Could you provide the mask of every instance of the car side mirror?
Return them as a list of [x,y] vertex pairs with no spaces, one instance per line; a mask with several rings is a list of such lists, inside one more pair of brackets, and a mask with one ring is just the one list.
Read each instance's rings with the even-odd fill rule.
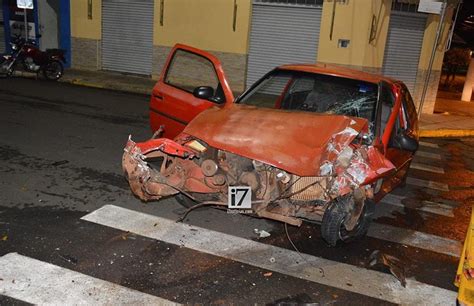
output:
[[208,86],[199,86],[194,89],[193,92],[194,97],[201,99],[205,99],[207,100],[211,99],[214,95],[214,90],[212,87]]
[[411,152],[416,152],[418,149],[419,144],[417,139],[414,138],[408,135],[404,132],[401,133],[394,138],[394,146],[402,150],[405,150]]

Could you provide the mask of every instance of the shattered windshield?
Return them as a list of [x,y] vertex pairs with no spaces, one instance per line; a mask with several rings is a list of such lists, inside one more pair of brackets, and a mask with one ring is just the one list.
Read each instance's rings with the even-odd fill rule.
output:
[[277,108],[310,112],[345,115],[364,118],[373,123],[374,119],[378,93],[378,88],[377,84],[367,82],[358,80],[329,75],[294,71],[276,70],[260,81],[254,88],[239,99],[238,103],[270,108]]

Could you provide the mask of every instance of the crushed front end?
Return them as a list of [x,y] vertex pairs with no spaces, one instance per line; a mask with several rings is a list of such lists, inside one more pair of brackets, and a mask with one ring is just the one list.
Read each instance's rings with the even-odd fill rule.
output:
[[352,202],[347,209],[356,211],[359,215],[361,210],[357,203],[362,203],[367,199],[373,198],[373,181],[394,168],[373,146],[350,144],[357,133],[352,129],[346,129],[334,135],[328,144],[318,173],[314,176],[301,176],[258,160],[245,157],[223,150],[212,147],[200,139],[184,134],[173,141],[165,138],[153,139],[140,143],[136,143],[129,139],[123,157],[123,169],[134,194],[144,201],[156,200],[181,193],[199,201],[211,201],[217,205],[228,205],[228,186],[250,186],[252,193],[252,213],[260,217],[272,219],[299,226],[303,220],[321,221],[329,204],[349,194]]
[[305,220],[321,223],[322,236],[330,244],[365,234],[373,212],[374,186],[394,170],[393,164],[383,156],[370,133],[367,120],[360,118],[336,115],[321,115],[237,106],[228,108],[207,110],[195,118],[175,140],[160,138],[138,143],[128,140],[123,159],[123,168],[134,194],[144,201],[155,200],[181,193],[196,203],[227,206],[229,201],[229,189],[244,188],[251,192],[250,209],[244,211],[258,217],[271,219],[298,226]]

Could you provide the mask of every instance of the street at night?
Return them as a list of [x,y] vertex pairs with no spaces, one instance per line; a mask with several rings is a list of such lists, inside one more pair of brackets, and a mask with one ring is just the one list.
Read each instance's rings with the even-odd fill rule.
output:
[[0,0],[0,305],[266,305],[285,306],[328,305],[474,305],[474,0],[97,0]]
[[[474,138],[420,138],[420,146],[411,165],[405,187],[397,188],[376,204],[375,214],[367,236],[351,242],[330,247],[321,237],[319,225],[305,222],[299,227],[240,214],[230,214],[224,209],[201,207],[189,212],[182,222],[176,222],[187,210],[172,197],[145,203],[133,195],[122,171],[122,155],[129,134],[137,141],[148,140],[152,134],[149,124],[149,96],[18,77],[0,80],[0,221],[0,295],[0,304],[24,304],[32,286],[46,292],[63,292],[78,304],[156,304],[166,302],[216,304],[274,304],[278,303],[357,304],[373,305],[386,304],[446,305],[455,303],[457,292],[454,282],[474,199]],[[390,259],[392,271],[380,258]]]

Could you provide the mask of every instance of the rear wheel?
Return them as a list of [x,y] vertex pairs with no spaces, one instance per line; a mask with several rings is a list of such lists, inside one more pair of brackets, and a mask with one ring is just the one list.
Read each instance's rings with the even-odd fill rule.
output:
[[330,203],[323,216],[321,227],[321,234],[324,240],[331,246],[335,246],[338,241],[348,242],[361,237],[366,234],[370,225],[375,207],[375,205],[373,201],[366,199],[364,200],[362,209],[355,223],[351,224],[349,219],[353,217],[355,204],[353,196],[351,195],[339,198]]
[[43,70],[43,74],[46,79],[51,80],[57,80],[61,78],[63,73],[63,66],[61,62],[57,61],[52,61],[50,62],[44,66]]

